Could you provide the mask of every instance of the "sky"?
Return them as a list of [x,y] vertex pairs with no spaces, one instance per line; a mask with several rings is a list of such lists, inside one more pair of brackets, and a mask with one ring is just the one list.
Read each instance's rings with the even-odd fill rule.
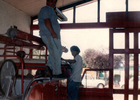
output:
[[[76,30],[77,29],[73,30],[63,30],[61,31],[62,45],[67,47],[68,49],[72,46],[75,45],[79,47],[81,51],[80,54],[82,56],[84,54],[85,50],[89,49],[93,49],[101,51],[103,51],[103,49],[106,49],[106,51],[108,50],[108,46],[109,42],[106,40],[109,40],[108,31],[108,29],[84,29],[80,30],[82,29]],[[68,52],[70,53],[63,53],[62,57],[67,58],[72,58],[70,51]],[[104,33],[101,32],[104,31]]]
[[[65,29],[61,30],[61,39],[62,45],[67,47],[69,50],[71,46],[75,45],[79,47],[81,51],[80,53],[81,57],[87,49],[94,49],[102,52],[103,53],[109,53],[109,29],[107,28],[102,28],[95,29],[96,28],[92,29]],[[84,23],[97,22],[97,2],[93,2],[95,3],[88,4],[84,6],[77,7],[76,10],[76,23]],[[121,12],[126,10],[125,1],[127,0],[101,0],[101,5],[100,12],[101,10],[100,17],[100,21],[102,22],[106,22],[106,12]],[[123,33],[121,34],[115,34],[114,43],[114,48],[124,48],[124,35]],[[138,4],[140,4],[140,1],[138,0],[129,0],[129,11],[140,11],[140,8]],[[72,23],[73,19],[73,10],[70,10],[63,12],[66,17],[67,15],[68,21],[64,22],[59,22],[60,24],[65,23]],[[63,53],[62,58],[68,59],[72,59],[73,58],[71,54],[70,49],[68,53]],[[39,32],[37,31],[33,33],[38,36],[39,34]],[[130,42],[131,47],[133,48],[133,42]],[[133,38],[131,38],[131,41],[133,41]],[[132,33],[131,36],[133,37]],[[120,38],[121,37],[123,38]]]

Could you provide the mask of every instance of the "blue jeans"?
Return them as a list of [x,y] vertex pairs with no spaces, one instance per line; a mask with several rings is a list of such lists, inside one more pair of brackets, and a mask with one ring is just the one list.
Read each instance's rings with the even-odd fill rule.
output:
[[70,81],[68,84],[68,100],[78,100],[78,98],[79,90],[80,82],[78,82]]
[[60,39],[54,38],[51,37],[53,36],[43,36],[41,37],[43,41],[46,45],[49,52],[48,60],[46,65],[50,67],[51,70],[53,70],[53,75],[58,75],[62,73],[61,70],[61,62],[62,48]]

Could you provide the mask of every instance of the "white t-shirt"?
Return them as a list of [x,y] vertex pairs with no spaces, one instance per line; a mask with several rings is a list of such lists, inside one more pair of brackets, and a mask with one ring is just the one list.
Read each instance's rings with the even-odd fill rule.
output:
[[76,55],[74,59],[75,61],[76,59],[76,62],[72,64],[71,63],[72,72],[70,78],[70,80],[73,80],[75,82],[81,82],[81,78],[82,68],[83,60],[82,62],[82,57],[80,55]]

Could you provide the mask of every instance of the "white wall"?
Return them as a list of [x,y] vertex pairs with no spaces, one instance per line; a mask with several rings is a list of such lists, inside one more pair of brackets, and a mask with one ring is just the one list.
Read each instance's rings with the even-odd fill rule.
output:
[[30,16],[29,16],[21,11],[4,2],[1,0],[0,1],[0,34],[5,34],[8,28],[11,28],[9,27],[15,25],[19,28],[18,29],[28,33],[30,33],[30,25],[31,21]]
[[[29,16],[23,12],[17,9],[12,6],[1,0],[0,1],[0,34],[5,34],[7,31],[7,29],[14,25],[18,27],[18,29],[25,32],[30,33],[30,28],[31,20],[30,16]],[[0,50],[0,55],[3,54],[3,50]],[[0,43],[0,47],[4,47],[4,45]],[[0,59],[1,60],[2,60],[1,56]]]

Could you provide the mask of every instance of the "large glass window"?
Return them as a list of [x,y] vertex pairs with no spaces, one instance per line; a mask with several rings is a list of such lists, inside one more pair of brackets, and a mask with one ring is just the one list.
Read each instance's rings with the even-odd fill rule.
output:
[[[109,70],[112,70],[109,67],[109,30],[107,29],[72,29],[70,30],[61,30],[61,37],[62,45],[67,47],[69,50],[69,52],[67,53],[63,53],[62,58],[67,59],[73,59],[73,56],[71,55],[70,48],[71,46],[75,45],[79,47],[81,52],[80,53],[81,56],[83,60],[83,72],[85,68],[86,69],[92,69],[92,71],[89,71],[84,74],[82,72],[82,75],[84,75],[82,82],[82,83],[84,87],[93,88],[109,88]],[[99,71],[95,70],[98,69],[99,69]],[[107,68],[108,70],[106,70]],[[99,84],[96,84],[97,83]]]
[[[106,54],[109,54],[109,30],[107,29],[72,29],[70,30],[61,30],[61,39],[62,45],[67,47],[69,50],[69,52],[67,53],[63,53],[62,57],[65,58],[73,58],[70,51],[70,47],[74,45],[77,45],[80,49],[81,50],[80,55],[82,56],[87,52],[93,52],[94,57],[95,59],[96,55],[94,55],[94,52],[96,52],[96,54],[100,55],[104,54],[106,56],[107,56]],[[89,67],[91,67],[90,65]]]

